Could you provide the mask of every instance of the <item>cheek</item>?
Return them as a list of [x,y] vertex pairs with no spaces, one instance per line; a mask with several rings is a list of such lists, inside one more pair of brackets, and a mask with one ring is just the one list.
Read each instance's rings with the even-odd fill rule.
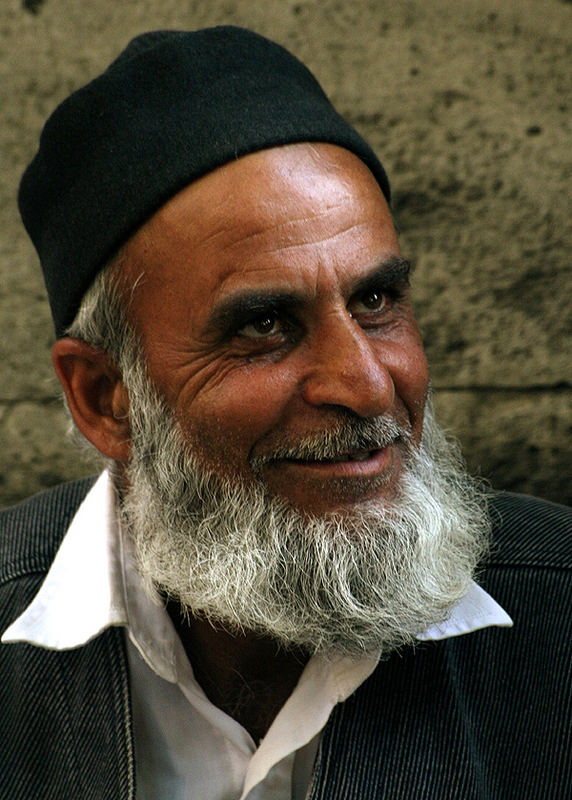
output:
[[248,458],[255,444],[270,430],[279,424],[293,390],[289,373],[277,365],[233,370],[224,380],[211,389],[205,388],[194,397],[193,401],[179,411],[183,426],[207,462],[226,471],[248,471]]
[[415,369],[411,373],[410,391],[408,399],[408,404],[414,440],[417,444],[421,441],[423,426],[424,413],[429,387],[429,375],[427,361],[423,350],[419,350],[419,356],[415,361],[413,365]]
[[411,423],[414,440],[419,441],[421,437],[424,411],[429,385],[429,373],[427,361],[420,337],[418,333],[410,338],[405,345],[395,351],[393,360],[388,366],[395,386],[396,396],[405,407]]

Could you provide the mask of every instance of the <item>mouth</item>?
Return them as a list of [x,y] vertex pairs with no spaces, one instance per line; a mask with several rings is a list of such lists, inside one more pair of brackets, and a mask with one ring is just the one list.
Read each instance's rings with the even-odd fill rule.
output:
[[354,451],[331,456],[312,459],[285,458],[274,463],[275,466],[292,470],[308,477],[313,474],[323,479],[330,477],[335,478],[353,478],[380,477],[391,472],[395,457],[393,445],[388,445],[381,448]]
[[303,465],[335,464],[347,462],[359,462],[366,461],[371,458],[381,450],[377,449],[375,450],[363,450],[340,454],[335,456],[315,459],[298,459],[292,458],[284,460]]
[[301,509],[319,514],[336,510],[353,509],[359,504],[382,498],[388,499],[392,496],[402,468],[402,456],[399,448],[394,443],[377,449],[358,450],[312,460],[288,457],[268,462],[264,469],[264,479],[271,492],[282,496]]
[[274,448],[251,459],[250,463],[253,473],[267,486],[271,493],[284,497],[298,507],[319,513],[346,508],[383,497],[385,501],[391,497],[396,489],[406,458],[409,434],[407,427],[391,419],[383,424],[346,426],[337,431],[331,430],[300,440],[296,443]]

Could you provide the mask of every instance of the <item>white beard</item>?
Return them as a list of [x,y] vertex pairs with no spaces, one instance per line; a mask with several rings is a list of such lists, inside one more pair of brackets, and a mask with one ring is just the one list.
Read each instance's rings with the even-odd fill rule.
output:
[[[139,364],[125,376],[131,402],[132,456],[127,472],[129,488],[122,501],[122,517],[133,539],[140,571],[148,591],[156,596],[158,589],[194,614],[232,631],[249,630],[275,638],[283,647],[301,647],[309,653],[357,655],[380,648],[384,655],[413,640],[432,623],[444,620],[452,606],[466,593],[476,565],[485,550],[489,526],[485,503],[476,482],[464,472],[456,446],[447,440],[435,422],[430,406],[426,410],[422,444],[419,448],[405,445],[406,461],[396,498],[365,503],[351,513],[309,516],[269,493],[262,481],[254,477],[248,484],[226,481],[202,467],[163,399],[159,398]],[[339,434],[346,443],[362,436],[360,420],[340,422]],[[382,437],[395,431],[394,420],[378,422]],[[321,438],[331,444],[337,437],[329,431]],[[308,443],[305,452],[313,452],[314,444]]]

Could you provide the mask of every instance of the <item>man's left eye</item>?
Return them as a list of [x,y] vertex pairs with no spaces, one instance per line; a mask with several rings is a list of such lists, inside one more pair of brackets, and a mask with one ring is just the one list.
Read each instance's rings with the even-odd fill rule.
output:
[[369,313],[382,311],[387,304],[387,295],[381,291],[371,290],[352,300],[348,306],[348,310],[352,316],[362,313]]

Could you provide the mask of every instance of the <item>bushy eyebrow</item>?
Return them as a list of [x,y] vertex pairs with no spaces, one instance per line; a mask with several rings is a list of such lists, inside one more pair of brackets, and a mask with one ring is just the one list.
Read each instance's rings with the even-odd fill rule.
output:
[[[220,301],[211,312],[206,323],[206,331],[215,334],[230,330],[236,330],[249,322],[253,317],[267,313],[282,314],[292,313],[307,303],[307,298],[304,293],[287,290],[278,290],[245,289],[236,292]],[[396,286],[408,283],[411,267],[410,261],[396,256],[376,265],[370,272],[348,287],[350,297],[371,290],[386,291]]]
[[395,256],[379,265],[372,271],[352,285],[351,290],[351,295],[363,294],[369,290],[374,290],[382,291],[391,289],[393,287],[401,286],[408,283],[412,268],[410,261],[399,256]]
[[228,330],[237,330],[255,317],[269,313],[282,314],[287,314],[303,304],[303,299],[296,294],[288,291],[278,291],[244,290],[230,296],[219,303],[210,314],[206,324],[206,331],[214,334],[223,333]]

